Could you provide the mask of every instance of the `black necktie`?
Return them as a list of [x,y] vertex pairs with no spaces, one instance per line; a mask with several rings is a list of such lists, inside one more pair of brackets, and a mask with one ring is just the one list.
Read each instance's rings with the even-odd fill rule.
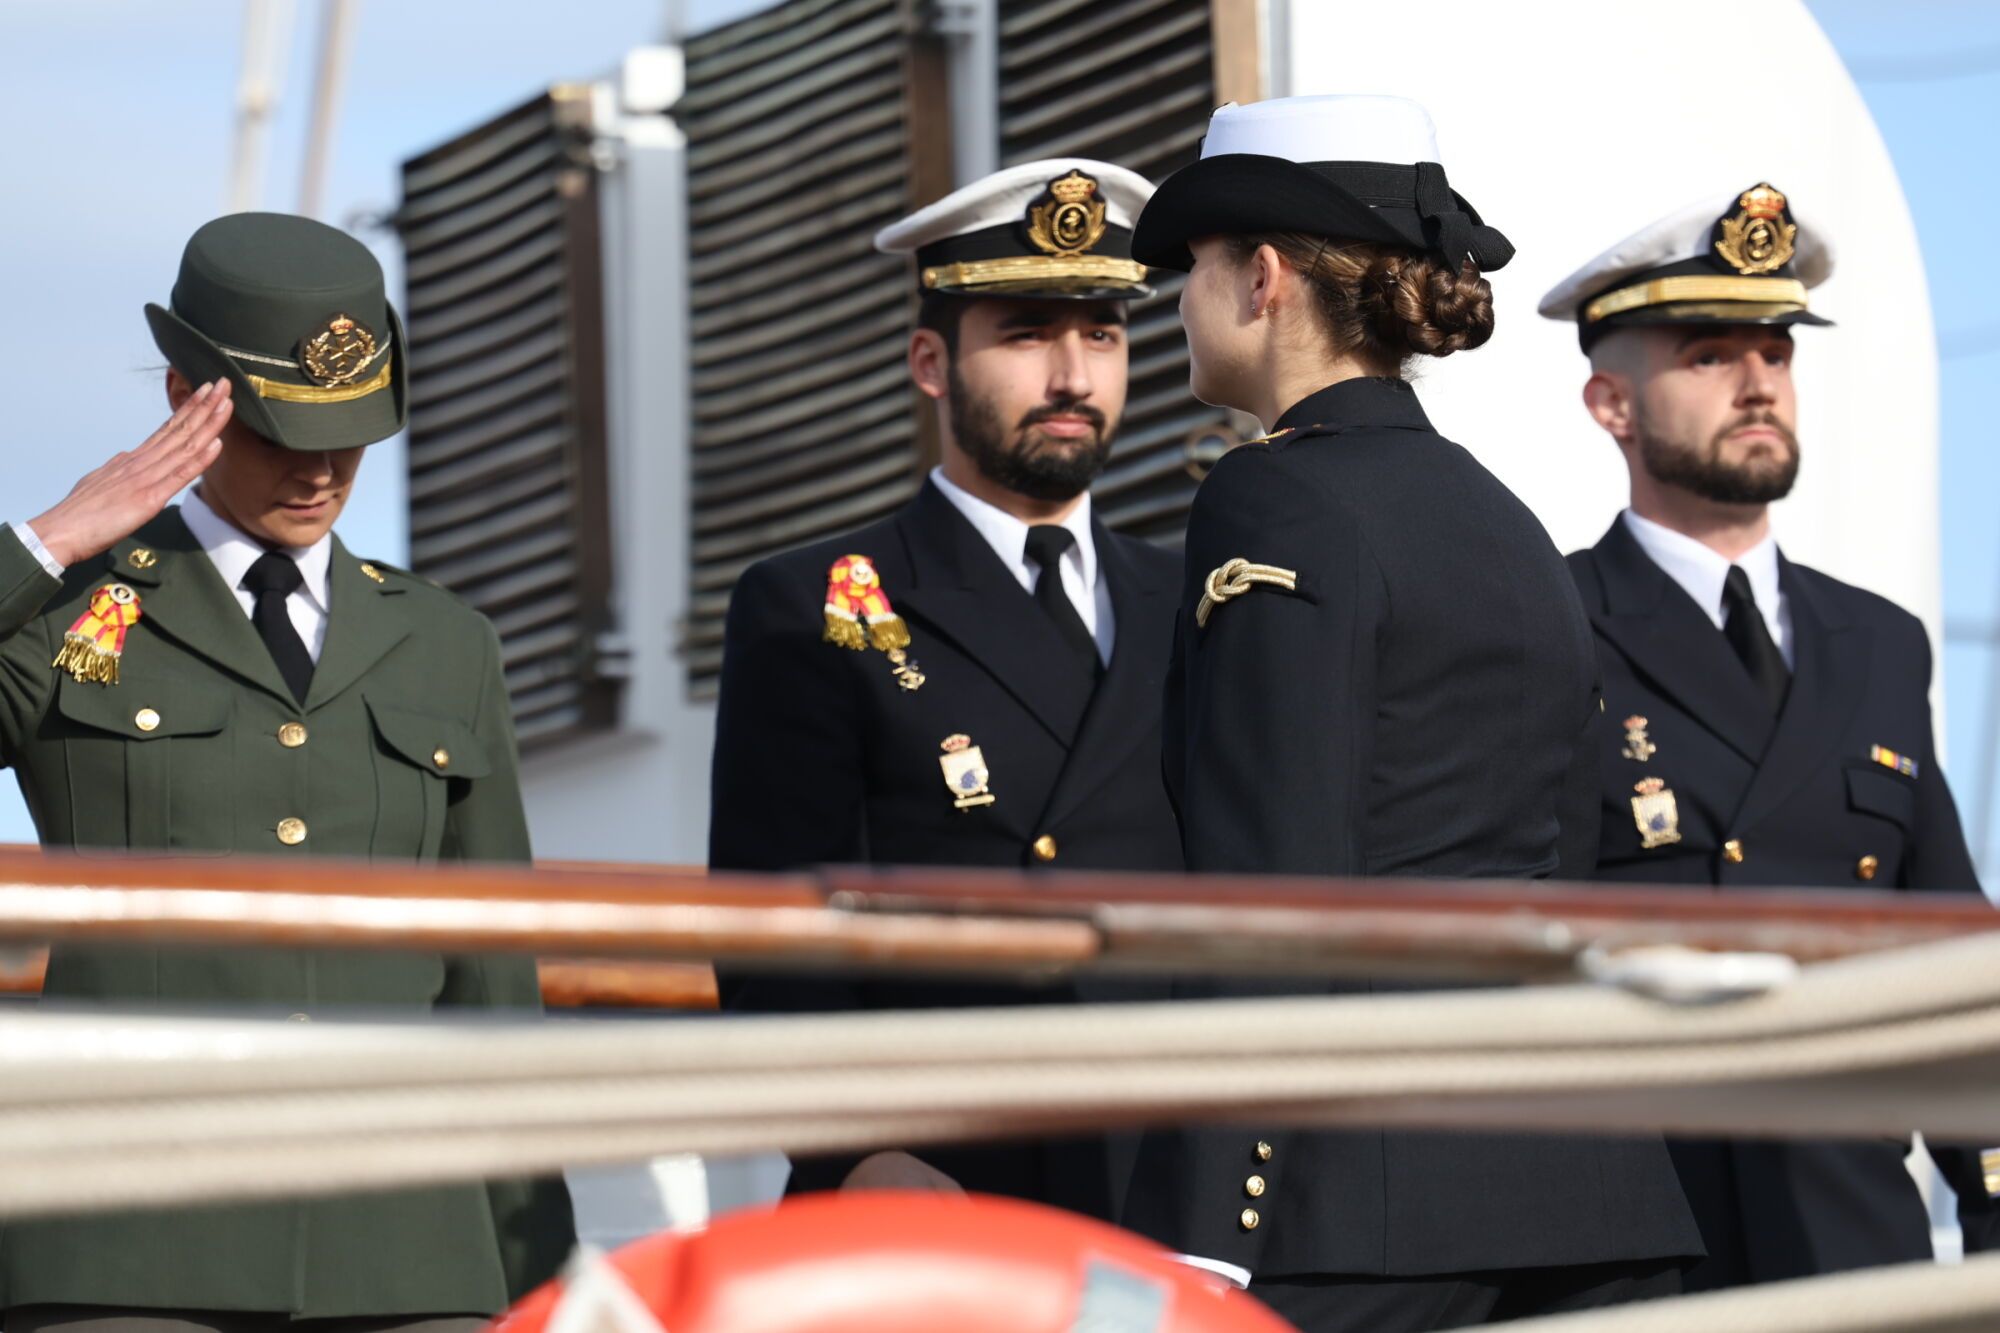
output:
[[1038,604],[1051,619],[1077,659],[1079,667],[1086,669],[1094,676],[1101,666],[1095,642],[1063,585],[1060,564],[1063,555],[1075,544],[1076,538],[1070,530],[1058,525],[1046,524],[1029,527],[1025,553],[1040,566],[1034,595]]
[[280,552],[267,552],[257,559],[243,577],[241,586],[256,596],[251,618],[288,687],[300,703],[304,703],[314,671],[314,661],[291,619],[287,604],[289,595],[303,587],[304,578],[293,558]]
[[1747,574],[1741,567],[1732,565],[1725,579],[1724,602],[1726,610],[1725,635],[1775,715],[1783,705],[1790,683],[1790,673],[1758,607]]

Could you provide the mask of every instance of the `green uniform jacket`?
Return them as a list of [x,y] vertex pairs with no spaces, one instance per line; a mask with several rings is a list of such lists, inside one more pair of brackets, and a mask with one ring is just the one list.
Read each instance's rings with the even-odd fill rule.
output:
[[[254,626],[174,509],[110,551],[51,579],[8,527],[0,526],[0,762],[14,768],[44,845],[65,850],[130,849],[192,857],[316,855],[407,861],[525,862],[530,853],[497,640],[488,621],[448,594],[403,572],[364,566],[334,541],[326,639],[305,705],[296,704]],[[555,1273],[574,1240],[567,1194],[559,1180],[448,1186],[327,1199],[17,1222],[0,1231],[0,1308],[43,1303],[292,1313],[296,1318],[491,1313]],[[305,1020],[357,1006],[406,1013],[448,1006],[534,1009],[540,1001],[531,959],[275,949],[224,951],[142,946],[58,947],[49,962],[46,997],[197,1011],[259,1012]],[[127,633],[117,685],[81,683],[51,665],[94,591],[116,581],[137,592],[141,619]]]

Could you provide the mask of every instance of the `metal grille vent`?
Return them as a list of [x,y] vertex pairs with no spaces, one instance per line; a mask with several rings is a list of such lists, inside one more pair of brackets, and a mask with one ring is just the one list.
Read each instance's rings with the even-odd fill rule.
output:
[[871,521],[893,510],[914,491],[912,404],[903,361],[910,302],[904,264],[872,250],[872,233],[910,210],[909,137],[904,115],[906,26],[901,0],[795,0],[689,41],[686,92],[673,113],[687,135],[691,314],[692,594],[684,644],[692,694],[712,696],[720,667],[722,630],[729,592],[743,569],[761,557]]
[[599,645],[609,621],[610,557],[605,450],[601,286],[595,174],[588,164],[588,106],[583,90],[557,89],[402,165],[403,202],[396,218],[406,252],[411,404],[408,457],[412,568],[466,598],[498,628],[516,724],[523,747],[616,724],[616,681]]
[[[1211,0],[999,0],[1001,158],[1005,164],[1056,156],[1081,155],[1125,165],[1156,181],[1196,158],[1214,98]],[[1092,490],[1100,515],[1115,529],[1178,544],[1197,480],[1191,466],[1236,439],[1223,412],[1200,403],[1189,394],[1186,344],[1177,313],[1181,275],[1155,271],[1156,296],[1131,307],[1129,400],[1109,469]]]

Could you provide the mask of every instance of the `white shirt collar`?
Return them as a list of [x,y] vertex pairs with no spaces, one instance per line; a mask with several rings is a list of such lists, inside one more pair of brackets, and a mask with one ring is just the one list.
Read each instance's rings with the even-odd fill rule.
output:
[[[1025,553],[1029,524],[957,486],[945,476],[941,467],[930,472],[930,479],[982,536],[1031,592],[1036,573]],[[1085,588],[1096,588],[1098,569],[1091,522],[1091,497],[1086,491],[1074,511],[1061,523],[1077,540],[1065,557],[1076,561]]]
[[[1720,629],[1727,619],[1723,598],[1725,583],[1732,562],[1696,539],[1642,517],[1627,508],[1623,515],[1624,523],[1647,555],[1683,589]],[[1769,621],[1777,615],[1781,596],[1779,554],[1774,534],[1768,536],[1733,562],[1745,570],[1760,611]]]
[[[251,565],[268,549],[216,513],[202,498],[196,489],[185,494],[180,509],[181,517],[233,593],[237,592]],[[304,578],[302,590],[324,614],[330,610],[329,581],[332,537],[330,532],[312,545],[304,548],[279,548],[295,560]]]

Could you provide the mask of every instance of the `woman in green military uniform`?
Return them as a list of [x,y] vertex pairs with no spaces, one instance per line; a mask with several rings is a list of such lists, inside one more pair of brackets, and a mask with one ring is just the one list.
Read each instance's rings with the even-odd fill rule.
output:
[[[91,473],[46,514],[0,528],[0,760],[14,769],[45,846],[67,850],[128,849],[175,855],[332,855],[403,861],[526,861],[530,855],[497,637],[482,616],[426,581],[352,556],[332,533],[367,445],[396,433],[407,417],[407,351],[377,263],[351,236],[302,218],[245,213],[206,224],[188,244],[169,308],[147,307],[175,413],[147,442]],[[554,1273],[574,1238],[561,1182],[509,1181],[338,1198],[17,1223],[0,1232],[0,1303],[8,1333],[92,1324],[245,1330],[311,1320],[375,1329],[480,1318]],[[405,1012],[448,1006],[533,1009],[539,1001],[530,959],[266,949],[233,952],[141,945],[57,948],[48,968],[49,999],[268,1013],[303,1021],[356,1006]],[[166,503],[197,477],[200,484],[177,509]]]

